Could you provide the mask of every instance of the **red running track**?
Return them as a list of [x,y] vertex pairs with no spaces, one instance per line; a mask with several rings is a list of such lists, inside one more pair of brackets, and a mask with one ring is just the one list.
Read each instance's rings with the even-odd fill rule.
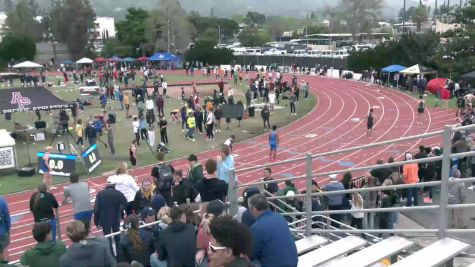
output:
[[[278,130],[280,135],[280,149],[278,153],[278,160],[284,160],[303,156],[307,153],[319,153],[393,139],[440,130],[447,124],[453,124],[454,112],[441,110],[436,108],[427,109],[421,119],[422,125],[417,125],[417,100],[398,91],[367,84],[345,80],[306,76],[305,80],[309,81],[311,90],[318,98],[318,105],[306,116]],[[313,163],[313,173],[322,172],[374,164],[377,159],[386,159],[391,156],[399,160],[404,152],[414,150],[420,143],[426,145],[439,145],[443,137],[433,137],[426,139],[400,143],[317,159]],[[28,209],[28,203],[32,190],[6,196],[12,214],[18,221],[13,224],[11,234],[11,244],[9,250],[11,260],[18,259],[22,252],[35,244],[31,234],[32,217]],[[237,168],[249,167],[269,163],[268,154],[267,135],[262,135],[236,144],[234,148],[235,159]],[[281,178],[293,175],[303,175],[305,171],[305,161],[273,166],[274,178]],[[372,137],[366,137],[366,124],[363,120],[371,107],[375,110],[376,120]],[[60,208],[63,240],[67,239],[64,234],[65,223],[72,221],[72,206],[68,205]],[[258,170],[238,174],[239,182],[246,183],[262,179],[262,172]],[[104,187],[106,176],[88,179],[92,196]],[[151,166],[133,169],[130,173],[139,179],[149,175]],[[188,166],[185,158],[173,161],[174,167],[186,170]],[[197,156],[203,161],[208,158],[217,156],[217,151],[205,151]],[[63,185],[52,192],[56,195],[58,202],[62,201]],[[327,178],[319,178],[318,182],[322,185],[326,183]],[[303,187],[304,181],[296,181],[297,187]],[[359,122],[353,119],[360,118]]]

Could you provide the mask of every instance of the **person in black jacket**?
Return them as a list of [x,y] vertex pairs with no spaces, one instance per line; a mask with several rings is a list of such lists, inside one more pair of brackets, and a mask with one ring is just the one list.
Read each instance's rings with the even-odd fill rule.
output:
[[153,190],[153,178],[149,177],[147,177],[142,180],[142,184],[140,190],[136,193],[133,204],[135,212],[139,212],[146,207],[150,207],[155,194]]
[[[105,189],[99,192],[96,197],[94,209],[94,222],[97,228],[103,230],[103,234],[106,235],[120,230],[120,221],[124,210],[127,205],[127,200],[123,194],[115,189],[115,184],[107,184]],[[118,245],[120,240],[120,235],[114,236],[116,246]],[[112,245],[112,240],[108,240],[110,241],[110,248],[113,252]]]
[[194,226],[190,224],[186,224],[186,219],[185,210],[180,207],[176,207],[171,210],[171,216],[172,222],[164,231],[160,233],[160,237],[158,243],[157,253],[160,261],[167,260],[167,266],[174,267],[195,267],[196,241],[196,234]]
[[137,215],[133,214],[127,217],[125,221],[125,225],[127,230],[122,236],[118,248],[118,262],[126,262],[130,263],[134,261],[140,262],[144,267],[150,267],[150,257],[154,250],[154,245],[155,241],[154,237],[152,233],[148,231],[142,231],[139,228],[139,219]]
[[84,133],[87,138],[89,145],[91,146],[96,143],[97,139],[97,133],[93,126],[93,122],[91,120],[88,124],[88,125],[84,131]]
[[54,195],[48,192],[46,184],[42,183],[38,186],[38,192],[34,193],[31,197],[30,202],[30,210],[33,214],[35,222],[43,222],[47,221],[50,222],[52,229],[52,240],[55,241],[56,239],[56,220],[54,210],[59,207],[58,203]]
[[183,178],[182,170],[178,169],[180,170],[175,170],[174,175],[173,173],[174,181],[174,185],[172,189],[172,196],[173,202],[176,202],[178,206],[179,205],[186,203],[189,198],[190,202],[194,202],[196,195],[195,191],[192,185],[188,180]]
[[268,105],[265,105],[261,111],[261,116],[263,121],[264,129],[265,130],[266,130],[266,126],[267,124],[267,129],[270,131],[271,128],[269,120],[270,116],[270,111]]
[[215,200],[220,200],[224,202],[227,195],[228,187],[226,182],[217,178],[216,173],[217,167],[217,163],[215,159],[208,159],[205,164],[205,168],[208,175],[205,179],[198,183],[196,187],[199,194],[199,198],[201,202],[209,202]]
[[[265,184],[264,185],[264,189],[273,195],[276,195],[279,189],[277,182],[270,182]],[[272,178],[272,170],[268,167],[264,169],[264,177],[263,181],[271,181],[275,180]],[[266,193],[265,193],[266,196],[270,195]]]

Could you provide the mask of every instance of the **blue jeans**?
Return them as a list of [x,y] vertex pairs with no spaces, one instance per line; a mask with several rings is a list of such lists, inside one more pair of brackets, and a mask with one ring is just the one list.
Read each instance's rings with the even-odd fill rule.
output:
[[51,223],[52,231],[52,241],[55,241],[56,239],[56,230],[57,222],[55,218],[51,219],[49,221],[50,225]]
[[86,221],[90,222],[93,214],[93,211],[91,210],[89,211],[85,211],[74,214],[74,220],[85,221]]
[[195,138],[194,137],[194,134],[195,128],[188,128],[188,132],[187,136],[191,139]]
[[407,201],[406,204],[407,207],[412,206],[413,202],[414,204],[414,206],[418,206],[418,196],[419,188],[415,187],[416,188],[407,188],[405,189]]
[[167,267],[167,262],[166,260],[162,261],[159,260],[157,255],[156,253],[152,253],[150,257],[150,263],[151,267]]

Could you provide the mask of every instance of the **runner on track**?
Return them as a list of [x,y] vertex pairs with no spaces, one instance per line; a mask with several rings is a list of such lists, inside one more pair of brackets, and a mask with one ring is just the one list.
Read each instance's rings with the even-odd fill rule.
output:
[[376,119],[375,115],[374,117],[374,113],[373,109],[370,109],[370,111],[368,115],[366,120],[367,122],[367,136],[370,137],[371,135],[374,124],[374,122]]
[[275,125],[272,126],[272,130],[269,134],[268,140],[269,138],[270,151],[269,158],[275,160],[276,156],[276,153],[279,142],[279,137],[277,131],[276,133],[277,126]]
[[420,120],[422,114],[424,113],[425,109],[425,99],[424,101],[422,94],[419,98],[418,106],[417,111],[418,111],[418,115],[417,124],[422,125],[422,122]]

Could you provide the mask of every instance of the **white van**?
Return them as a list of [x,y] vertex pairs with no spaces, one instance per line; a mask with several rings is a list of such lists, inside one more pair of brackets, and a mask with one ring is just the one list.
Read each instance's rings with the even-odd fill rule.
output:
[[322,52],[321,50],[320,57],[325,58],[331,58],[333,54],[333,51],[329,50],[323,50]]
[[251,49],[247,49],[247,53],[249,54],[256,55],[260,55],[262,52],[260,48],[249,48]]
[[341,59],[346,58],[349,56],[348,52],[345,50],[338,50],[333,53],[333,58],[337,58]]
[[306,56],[307,54],[306,50],[300,49],[296,50],[294,50],[293,53],[294,56]]

